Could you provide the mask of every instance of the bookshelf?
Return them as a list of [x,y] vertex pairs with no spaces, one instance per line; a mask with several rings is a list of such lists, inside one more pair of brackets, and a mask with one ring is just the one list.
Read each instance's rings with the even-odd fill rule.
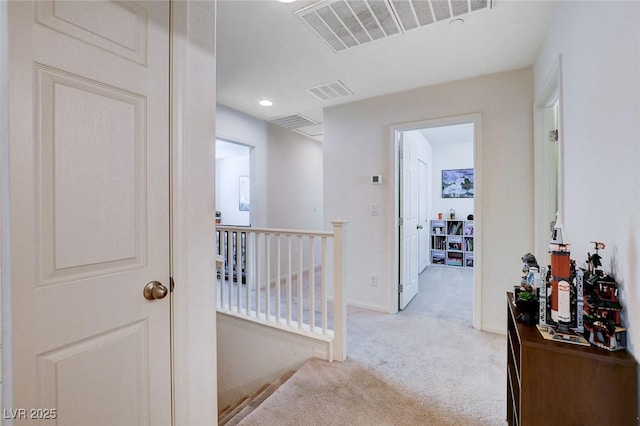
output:
[[437,265],[442,265],[454,267],[459,267],[472,268],[474,263],[474,225],[473,221],[459,220],[431,220],[430,225],[431,263]]

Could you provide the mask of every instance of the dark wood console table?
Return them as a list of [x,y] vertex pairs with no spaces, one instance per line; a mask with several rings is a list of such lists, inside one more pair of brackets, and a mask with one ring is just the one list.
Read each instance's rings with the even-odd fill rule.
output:
[[513,303],[513,293],[507,293],[507,420],[509,425],[563,425],[608,425],[638,425],[638,382],[637,364],[633,357],[625,351],[610,352],[603,349],[544,340],[536,327],[517,322],[518,310]]

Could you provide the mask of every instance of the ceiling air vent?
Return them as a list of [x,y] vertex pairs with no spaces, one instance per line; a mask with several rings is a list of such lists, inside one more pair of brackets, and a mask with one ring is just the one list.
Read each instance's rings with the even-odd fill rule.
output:
[[269,119],[270,122],[281,126],[290,129],[295,129],[309,126],[313,125],[318,124],[317,122],[301,115],[302,114],[292,114],[294,115],[281,116]]
[[353,95],[353,92],[346,87],[342,82],[336,80],[336,81],[305,89],[315,97],[322,101]]
[[333,50],[337,52],[408,31],[439,21],[490,7],[492,0],[325,0],[297,11],[296,15],[308,23],[313,29]]
[[301,128],[294,129],[292,130],[296,132],[312,138],[319,137],[323,135],[323,128],[322,124],[317,124],[315,125],[309,126]]

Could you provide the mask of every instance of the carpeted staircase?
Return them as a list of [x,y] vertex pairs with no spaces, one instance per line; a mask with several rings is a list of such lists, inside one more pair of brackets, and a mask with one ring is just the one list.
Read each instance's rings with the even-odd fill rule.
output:
[[[303,365],[267,399],[262,397],[252,402],[243,400],[244,407],[230,407],[223,417],[233,418],[233,423],[242,426],[298,426],[302,425],[349,426],[505,426],[506,336],[482,332],[472,329],[472,271],[460,268],[430,267],[420,276],[420,292],[403,312],[393,315],[351,307],[349,311],[349,358],[342,363],[311,359]],[[247,405],[254,411],[242,413],[242,419],[231,417],[231,411],[242,412]]]
[[294,371],[289,371],[273,383],[264,385],[251,395],[245,396],[235,403],[224,408],[218,415],[218,426],[234,426],[239,424],[244,418],[250,414],[263,402],[270,396],[296,372]]

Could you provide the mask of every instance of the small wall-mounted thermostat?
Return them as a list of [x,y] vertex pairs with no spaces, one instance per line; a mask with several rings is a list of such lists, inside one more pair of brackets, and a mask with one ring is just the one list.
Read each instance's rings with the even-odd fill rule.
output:
[[371,178],[371,184],[376,185],[380,185],[382,182],[382,175],[372,175]]

